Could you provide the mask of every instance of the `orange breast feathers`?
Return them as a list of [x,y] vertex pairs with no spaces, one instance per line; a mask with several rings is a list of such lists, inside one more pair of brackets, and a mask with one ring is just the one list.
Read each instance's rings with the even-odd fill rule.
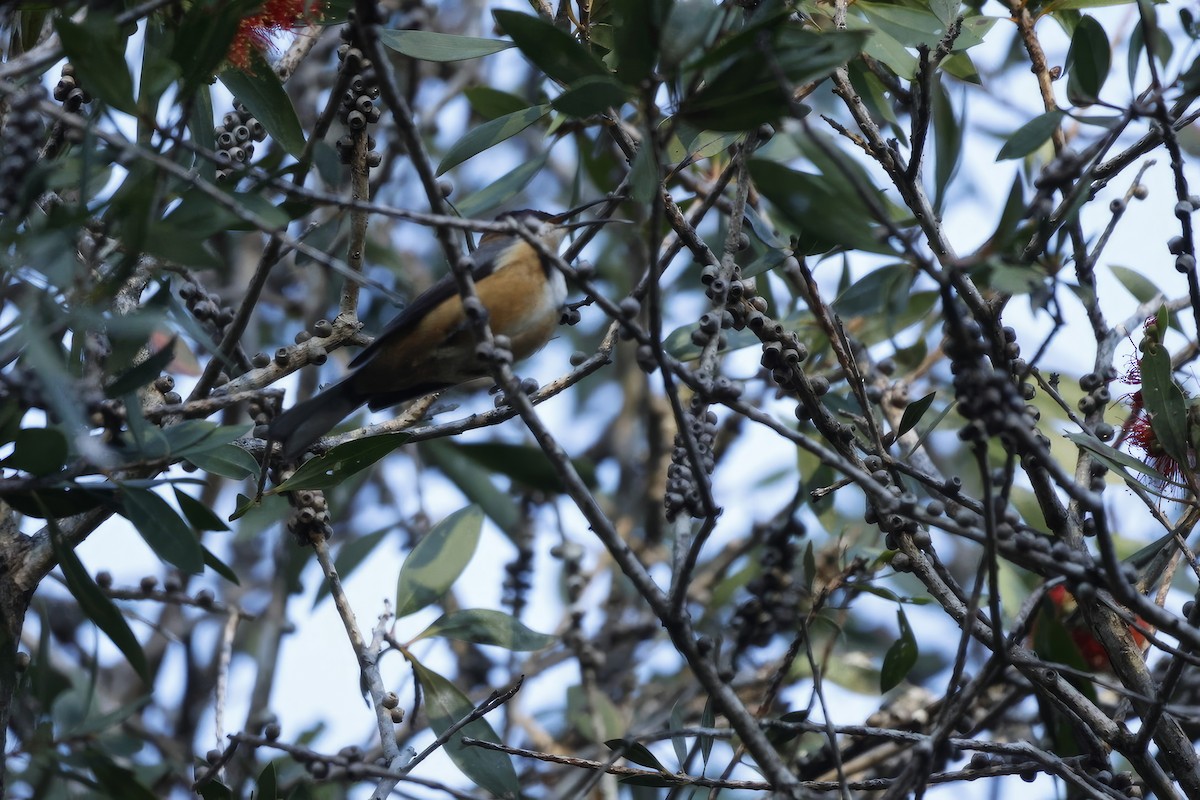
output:
[[[458,384],[488,375],[488,367],[475,355],[475,340],[465,319],[460,295],[454,294],[429,311],[410,330],[395,333],[396,341],[389,342],[360,367],[355,375],[355,388],[363,393],[395,392],[414,387],[436,388]],[[522,241],[505,250],[491,272],[476,281],[476,294],[487,309],[492,333],[509,337],[514,358],[520,360],[541,348],[552,336],[560,317],[560,309],[566,298],[566,284],[561,272],[552,268],[547,272],[536,252],[528,243]]]

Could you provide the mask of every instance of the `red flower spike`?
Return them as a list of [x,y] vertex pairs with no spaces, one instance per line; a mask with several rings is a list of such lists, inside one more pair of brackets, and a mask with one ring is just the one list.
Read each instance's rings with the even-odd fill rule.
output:
[[322,0],[265,0],[257,12],[242,19],[227,56],[229,63],[238,70],[249,71],[253,52],[266,53],[270,47],[272,36],[319,19],[322,15]]
[[[1107,652],[1083,619],[1074,597],[1063,584],[1059,584],[1049,589],[1046,596],[1083,659],[1090,669],[1096,672],[1111,672],[1111,663]],[[1130,625],[1128,629],[1133,641],[1144,653],[1148,645],[1146,637],[1138,628],[1147,626],[1139,616],[1135,623]]]

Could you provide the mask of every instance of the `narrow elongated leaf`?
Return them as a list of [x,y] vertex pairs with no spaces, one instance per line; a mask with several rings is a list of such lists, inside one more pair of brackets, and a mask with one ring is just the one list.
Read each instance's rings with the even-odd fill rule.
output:
[[1188,456],[1187,421],[1186,403],[1180,387],[1174,380],[1170,355],[1164,346],[1155,344],[1150,347],[1143,353],[1141,361],[1142,394],[1146,410],[1150,414],[1152,430],[1169,457],[1184,468],[1191,463]]
[[1067,95],[1069,100],[1076,105],[1089,105],[1098,101],[1101,90],[1109,74],[1111,63],[1111,50],[1106,33],[1100,23],[1090,16],[1083,15],[1075,28],[1066,60],[1068,74]]
[[571,36],[553,25],[537,17],[513,11],[496,10],[494,17],[506,34],[510,36],[524,55],[547,76],[568,85],[586,76],[609,76],[609,70],[601,61]]
[[0,463],[9,468],[23,471],[36,476],[45,476],[56,472],[62,468],[68,456],[68,444],[65,436],[60,430],[53,428],[23,428],[18,431],[14,441],[14,451]]
[[936,392],[931,392],[915,402],[908,405],[903,414],[897,432],[898,437],[902,436],[916,426],[929,408],[936,396]]
[[641,766],[666,772],[666,768],[659,761],[643,744],[631,739],[608,739],[604,744],[614,751],[619,751],[626,760]]
[[472,505],[453,513],[433,528],[412,550],[402,566],[397,583],[396,614],[399,618],[423,609],[444,595],[458,578],[475,552],[482,526],[483,514],[479,507]]
[[242,480],[258,474],[260,466],[248,452],[232,444],[225,444],[212,449],[188,453],[187,460],[204,471],[236,480]]
[[827,252],[837,246],[877,253],[889,253],[893,250],[874,234],[870,224],[871,212],[856,192],[844,188],[828,176],[800,172],[766,159],[752,158],[749,162],[749,169],[756,186],[771,202],[799,237],[799,251],[807,254]]
[[298,158],[302,155],[305,147],[304,133],[290,99],[284,90],[275,71],[256,53],[251,73],[229,68],[221,73],[220,80],[226,87],[264,127],[271,137],[291,155]]
[[56,17],[54,24],[65,52],[76,69],[82,87],[113,107],[129,114],[137,114],[137,108],[133,92],[133,80],[125,55],[127,38],[110,13],[89,13],[85,23],[77,23],[66,17]]
[[1130,469],[1145,476],[1155,483],[1164,484],[1170,483],[1169,479],[1153,468],[1134,457],[1120,450],[1109,446],[1087,434],[1079,432],[1065,432],[1064,436],[1077,445],[1089,451],[1109,467],[1112,471],[1128,480],[1133,481],[1123,470]]
[[470,131],[451,147],[438,165],[437,174],[441,175],[452,168],[485,150],[521,132],[546,115],[550,109],[550,105],[537,105],[496,118]]
[[269,494],[308,489],[326,489],[341,483],[345,478],[373,464],[395,450],[410,438],[408,434],[401,432],[368,437],[338,445],[322,456],[310,460],[301,465],[290,478],[271,490]]
[[[377,531],[353,539],[347,542],[340,547],[334,562],[337,573],[345,581],[357,568],[375,549],[385,536],[393,530],[394,526],[390,525]],[[313,602],[314,609],[331,592],[329,582],[321,582]]]
[[459,213],[466,218],[478,217],[502,205],[515,196],[540,172],[548,160],[550,150],[548,146],[536,156],[522,163],[507,174],[486,187],[457,202],[456,207]]
[[[460,743],[463,736],[496,743],[501,741],[486,719],[477,719],[465,726],[446,743],[445,750],[457,767],[475,783],[503,800],[514,800],[520,796],[520,787],[511,759],[505,754],[480,748],[466,747]],[[474,706],[466,696],[444,677],[410,658],[414,674],[423,689],[429,724],[434,732],[440,734],[467,716],[474,710]]]
[[229,527],[221,520],[211,508],[192,496],[181,491],[177,488],[173,488],[174,493],[177,503],[190,525],[197,530],[204,531],[228,531]]
[[[565,491],[559,476],[540,447],[494,442],[455,445],[457,450],[493,472],[506,475],[522,486],[546,492],[560,493]],[[595,465],[585,459],[573,459],[572,464],[587,485],[595,486]]]
[[148,667],[143,650],[118,609],[96,584],[71,548],[61,542],[61,532],[56,524],[50,521],[51,544],[63,575],[66,586],[79,604],[86,617],[102,630],[124,655],[130,664],[144,681],[149,681]]
[[202,549],[196,536],[170,505],[158,495],[148,490],[125,487],[121,493],[123,512],[142,537],[160,558],[186,573],[197,574],[203,570],[204,562]]
[[463,92],[474,111],[486,119],[492,119],[522,110],[529,106],[528,102],[516,95],[489,87],[482,86],[469,88]]
[[617,77],[627,85],[636,86],[649,75],[657,59],[658,41],[662,19],[658,15],[667,9],[667,4],[653,0],[612,0],[613,37]]
[[626,88],[608,76],[590,76],[581,79],[566,91],[552,101],[552,106],[557,110],[574,117],[586,117],[605,112],[611,107],[619,107],[630,96]]
[[159,376],[174,358],[174,349],[178,337],[172,337],[163,347],[140,363],[131,367],[116,378],[105,389],[106,396],[110,398],[117,398],[134,391],[148,384]]
[[433,440],[420,445],[420,452],[426,462],[435,466],[472,502],[480,506],[486,516],[490,519],[514,542],[520,534],[521,514],[512,495],[499,489],[493,482],[491,472],[465,456],[459,449],[447,440]]
[[1055,110],[1040,115],[1029,121],[1012,134],[1001,148],[996,158],[997,161],[1022,158],[1036,150],[1051,137],[1060,124],[1065,113]]
[[482,644],[499,646],[514,651],[531,651],[550,646],[557,641],[557,637],[532,630],[511,615],[499,611],[484,609],[468,609],[451,612],[444,615],[415,638],[420,639],[440,636]]
[[155,800],[159,796],[138,780],[134,772],[115,763],[107,754],[96,748],[86,747],[83,753],[83,759],[97,782],[104,790],[104,795],[111,797],[120,797],[124,800]]
[[897,608],[899,637],[889,648],[885,654],[880,674],[880,688],[883,693],[889,691],[900,683],[907,676],[918,659],[919,651],[916,639],[902,608]]
[[514,43],[498,40],[448,34],[422,30],[381,30],[379,36],[384,45],[411,58],[437,62],[452,62],[472,59],[493,54],[512,47]]
[[1142,273],[1126,267],[1115,265],[1110,265],[1110,269],[1123,286],[1140,304],[1149,302],[1161,294],[1158,288]]
[[669,12],[660,41],[660,64],[667,72],[671,71],[686,60],[704,51],[704,44],[719,28],[722,10],[719,5],[703,0],[675,0]]
[[74,737],[81,737],[101,733],[115,727],[143,708],[153,699],[153,695],[148,694],[140,697],[113,710],[113,711],[88,718],[64,733]]

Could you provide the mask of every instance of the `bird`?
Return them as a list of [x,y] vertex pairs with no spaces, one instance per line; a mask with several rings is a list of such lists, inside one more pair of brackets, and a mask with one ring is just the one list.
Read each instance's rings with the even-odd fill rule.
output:
[[[489,375],[489,365],[479,357],[454,276],[449,273],[413,300],[349,364],[351,371],[337,382],[278,416],[268,428],[268,441],[281,443],[283,461],[295,462],[315,441],[364,404],[375,411]],[[514,360],[522,360],[542,348],[554,334],[567,293],[564,276],[525,239],[514,233],[486,233],[468,258],[477,296],[487,310],[492,334],[509,337]],[[527,208],[501,215],[497,220],[511,219],[524,224],[540,223],[534,235],[547,249],[556,252],[569,229],[614,221],[606,219],[569,223],[565,221],[607,198],[556,215]]]

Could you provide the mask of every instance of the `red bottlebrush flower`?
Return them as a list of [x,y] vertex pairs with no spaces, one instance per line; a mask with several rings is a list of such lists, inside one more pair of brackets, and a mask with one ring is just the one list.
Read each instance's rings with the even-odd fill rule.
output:
[[[1111,663],[1107,652],[1083,619],[1078,609],[1076,600],[1063,584],[1059,584],[1049,589],[1046,596],[1053,608],[1053,612],[1062,624],[1085,663],[1093,671],[1111,671]],[[1135,625],[1130,625],[1129,632],[1135,644],[1145,652],[1148,644],[1146,637]],[[1145,622],[1139,617],[1136,621],[1136,625],[1145,627]]]
[[242,71],[249,70],[253,52],[265,53],[271,47],[271,40],[274,35],[321,18],[322,0],[265,0],[256,12],[242,19],[227,56],[229,64]]

